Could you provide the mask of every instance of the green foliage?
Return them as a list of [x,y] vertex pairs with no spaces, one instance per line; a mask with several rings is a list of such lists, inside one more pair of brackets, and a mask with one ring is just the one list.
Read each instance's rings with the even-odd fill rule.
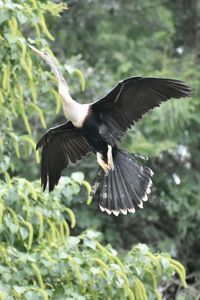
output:
[[[198,297],[200,287],[199,242],[200,238],[199,223],[199,128],[200,124],[199,85],[199,46],[194,35],[198,36],[196,28],[199,26],[197,5],[200,1],[192,0],[189,9],[185,0],[177,1],[146,0],[138,1],[106,1],[88,0],[68,1],[68,11],[66,4],[48,1],[21,0],[15,1],[5,0],[0,2],[0,67],[0,200],[0,252],[0,299],[81,299],[150,299],[165,299],[192,300]],[[47,128],[62,123],[61,103],[55,83],[55,79],[44,64],[28,50],[26,42],[34,44],[49,51],[51,47],[61,63],[63,71],[67,77],[74,98],[83,102],[95,100],[104,95],[117,81],[129,76],[140,75],[170,77],[182,79],[192,86],[194,91],[192,99],[167,103],[151,112],[130,130],[122,145],[132,152],[151,157],[146,163],[155,171],[153,195],[143,210],[134,215],[116,218],[101,214],[97,203],[93,203],[89,195],[91,186],[80,172],[62,178],[53,194],[42,193],[37,180],[39,176],[38,166],[39,154],[35,152],[35,143]],[[84,171],[85,177],[91,181],[96,174],[96,163],[91,157],[75,167]],[[188,279],[188,288],[184,290],[185,285],[185,273],[182,265],[173,260],[171,256],[180,258],[187,267]],[[153,254],[146,245],[137,242],[149,244],[164,254]],[[176,272],[181,280],[176,280],[172,275]],[[53,42],[56,36],[56,41],[49,47],[48,39]],[[104,247],[108,242],[113,245]],[[67,174],[73,172],[70,167]],[[58,18],[61,12],[62,18]]]
[[63,177],[57,190],[49,195],[47,192],[42,193],[38,181],[30,182],[25,179],[13,177],[9,183],[0,182],[0,220],[1,226],[0,267],[1,285],[0,283],[1,298],[10,299],[31,299],[36,296],[40,299],[62,299],[69,297],[76,299],[110,299],[136,299],[140,300],[151,299],[162,299],[157,287],[170,281],[172,275],[176,272],[179,276],[184,287],[186,284],[186,278],[185,271],[182,265],[173,259],[167,254],[153,254],[145,244],[136,245],[121,261],[116,251],[109,244],[106,248],[98,242],[102,235],[91,228],[77,236],[70,235],[70,228],[75,227],[75,217],[72,211],[67,207],[80,191],[81,186],[86,183],[81,173],[73,173],[71,177]]
[[[46,82],[46,79],[52,76],[49,72],[44,72],[39,64],[32,60],[30,53],[25,42],[35,42],[49,50],[47,41],[41,35],[45,36],[53,41],[54,39],[47,27],[44,16],[48,12],[57,16],[67,7],[64,3],[56,4],[46,1],[46,2],[30,0],[31,1],[19,1],[15,3],[11,1],[1,1],[1,16],[0,20],[1,32],[0,36],[1,44],[1,50],[0,59],[1,63],[0,86],[1,131],[0,142],[1,151],[3,156],[0,172],[5,173],[10,169],[15,170],[15,164],[11,164],[8,157],[13,153],[12,149],[15,148],[15,154],[17,158],[22,158],[30,155],[30,150],[35,148],[35,143],[32,135],[34,130],[32,127],[34,118],[36,124],[41,127],[46,128],[46,124],[44,116],[44,111],[38,101],[39,94],[44,99],[50,88]],[[55,90],[50,99],[57,102],[56,112],[58,113],[60,109],[58,93]],[[39,157],[36,152],[36,161],[39,162]],[[35,41],[30,38],[34,35]]]
[[16,247],[19,243],[23,244],[23,249],[29,250],[32,248],[33,236],[35,237],[35,242],[40,243],[40,239],[46,239],[50,242],[55,241],[57,236],[61,237],[65,235],[68,237],[70,233],[69,224],[65,221],[68,219],[71,224],[71,228],[74,228],[76,222],[75,217],[71,209],[66,207],[72,201],[72,197],[80,192],[80,185],[84,184],[82,173],[73,173],[71,178],[65,177],[61,177],[61,183],[58,190],[54,193],[49,194],[48,192],[42,194],[39,182],[31,182],[25,179],[14,177],[7,183],[1,185],[0,193],[1,201],[1,219],[4,220],[4,224],[2,228],[1,236],[2,240],[9,240],[12,245]]

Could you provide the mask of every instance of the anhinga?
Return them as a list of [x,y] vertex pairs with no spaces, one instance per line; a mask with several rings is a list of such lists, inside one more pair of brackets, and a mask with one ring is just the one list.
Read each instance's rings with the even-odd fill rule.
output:
[[92,193],[99,198],[101,210],[117,216],[120,212],[126,214],[129,212],[133,213],[137,207],[143,208],[143,201],[146,201],[151,191],[153,173],[151,169],[142,165],[136,160],[134,155],[118,148],[117,143],[128,129],[149,110],[172,98],[183,98],[191,95],[191,89],[184,82],[172,79],[158,78],[132,77],[119,82],[106,96],[95,102],[88,104],[81,104],[72,99],[69,91],[69,87],[61,72],[55,59],[45,51],[39,51],[34,46],[29,47],[48,63],[58,82],[59,92],[61,96],[65,115],[69,121],[59,126],[50,129],[39,141],[37,145],[37,149],[42,147],[41,170],[41,181],[44,191],[49,181],[49,191],[52,191],[57,184],[61,176],[63,169],[67,167],[70,162],[74,163],[79,160],[90,152],[96,153],[97,161],[101,167]]

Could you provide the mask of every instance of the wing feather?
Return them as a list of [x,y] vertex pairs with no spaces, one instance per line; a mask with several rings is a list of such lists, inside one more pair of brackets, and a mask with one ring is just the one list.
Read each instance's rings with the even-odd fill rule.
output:
[[63,169],[67,167],[70,162],[74,163],[79,160],[90,152],[90,148],[86,140],[79,129],[75,128],[71,122],[68,122],[64,124],[50,129],[39,141],[37,145],[36,150],[42,147],[41,166],[41,183],[44,191],[46,188],[49,181],[49,191],[52,191],[57,184],[61,176]]
[[103,128],[100,128],[100,132],[109,132],[110,140],[115,139],[120,139],[127,129],[142,117],[145,113],[164,102],[172,98],[180,98],[189,97],[191,94],[191,89],[183,81],[172,79],[158,78],[131,77],[121,82],[103,98],[93,103],[91,106],[94,111],[99,113],[102,123]]

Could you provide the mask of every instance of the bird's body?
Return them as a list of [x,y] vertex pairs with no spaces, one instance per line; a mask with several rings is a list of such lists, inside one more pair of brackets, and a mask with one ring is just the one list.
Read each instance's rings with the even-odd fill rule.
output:
[[59,88],[59,93],[62,97],[63,107],[64,113],[67,119],[71,121],[75,128],[79,129],[80,135],[84,136],[90,146],[92,151],[97,152],[105,153],[107,146],[106,142],[99,133],[99,129],[101,124],[100,115],[94,111],[90,104],[81,104],[73,100],[70,94],[68,89],[65,84],[61,84]]
[[101,123],[100,117],[97,113],[93,112],[92,108],[90,108],[89,114],[88,114],[83,123],[82,128],[82,133],[83,135],[86,139],[91,148],[92,151],[96,153],[98,152],[102,153],[106,158],[106,155],[108,148],[106,140],[100,135],[99,130]]
[[69,92],[69,88],[55,61],[48,53],[39,51],[31,46],[31,48],[45,60],[51,67],[58,81],[59,90],[63,103],[64,112],[66,116],[70,121],[49,130],[40,140],[37,145],[38,148],[42,147],[41,174],[41,179],[44,190],[49,182],[49,191],[52,191],[57,184],[61,176],[62,170],[67,167],[70,162],[74,163],[86,155],[90,152],[94,152],[97,156],[97,160],[100,166],[97,179],[93,191],[93,195],[99,199],[101,210],[111,214],[117,215],[121,212],[126,215],[129,212],[134,212],[137,207],[143,208],[143,201],[147,200],[151,190],[153,172],[148,167],[144,166],[137,161],[134,155],[118,148],[118,143],[128,128],[132,125],[147,112],[151,109],[172,98],[183,98],[191,95],[191,90],[184,82],[172,79],[157,78],[132,77],[118,83],[114,89],[103,98],[95,102],[88,104],[80,104],[73,100]]

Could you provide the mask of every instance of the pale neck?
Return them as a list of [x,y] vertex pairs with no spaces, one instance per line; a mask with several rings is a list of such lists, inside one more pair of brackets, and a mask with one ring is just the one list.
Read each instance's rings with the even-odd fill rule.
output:
[[63,85],[63,83],[59,83],[59,93],[62,98],[63,105],[66,106],[75,102],[76,104],[76,101],[72,99],[71,95],[69,91],[69,86],[64,83]]
[[69,92],[69,87],[66,80],[65,79],[58,65],[56,63],[52,65],[51,64],[51,69],[53,73],[54,73],[58,82],[59,87],[61,86],[65,86],[68,90]]
[[51,67],[52,72],[54,73],[58,82],[59,92],[62,98],[63,104],[65,106],[69,105],[71,103],[75,102],[72,98],[69,91],[69,87],[66,80],[65,79],[59,67],[55,62]]
[[78,103],[74,100],[72,98],[69,91],[69,87],[57,64],[58,63],[55,63],[51,65],[51,67],[52,71],[55,75],[58,82],[59,92],[60,95],[62,100],[64,113],[68,120],[71,120],[75,127],[80,127],[83,123],[88,111],[88,107]]
[[64,113],[67,119],[71,121],[75,127],[81,127],[83,124],[86,117],[88,113],[89,107],[89,105],[87,105],[81,104],[72,99],[72,98],[67,87],[64,85],[60,85],[59,88],[59,94],[61,95],[63,106]]

